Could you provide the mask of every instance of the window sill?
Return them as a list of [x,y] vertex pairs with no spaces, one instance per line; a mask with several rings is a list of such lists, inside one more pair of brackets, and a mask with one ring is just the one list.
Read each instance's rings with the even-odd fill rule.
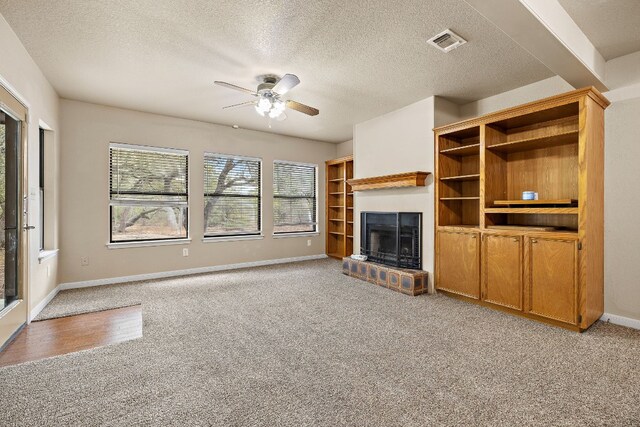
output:
[[56,257],[59,251],[59,249],[54,249],[52,250],[43,250],[39,251],[38,258],[38,260],[40,264],[45,261],[52,258]]
[[175,245],[183,245],[192,243],[189,237],[188,239],[162,240],[149,241],[129,242],[111,243],[107,243],[106,246],[110,249],[121,249],[125,248],[146,247],[162,246]]
[[245,236],[239,235],[235,236],[213,237],[206,237],[202,239],[202,243],[214,243],[234,241],[243,241],[256,240],[260,240],[264,239],[264,235],[249,235]]
[[275,239],[286,238],[305,237],[314,236],[319,236],[321,232],[300,232],[302,233],[296,233],[278,234],[274,234],[271,236]]

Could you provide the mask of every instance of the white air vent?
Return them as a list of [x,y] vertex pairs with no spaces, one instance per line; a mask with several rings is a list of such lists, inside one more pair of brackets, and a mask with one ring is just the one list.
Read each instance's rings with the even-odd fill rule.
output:
[[445,53],[450,51],[466,43],[464,39],[449,29],[447,29],[428,40],[428,43],[434,46]]

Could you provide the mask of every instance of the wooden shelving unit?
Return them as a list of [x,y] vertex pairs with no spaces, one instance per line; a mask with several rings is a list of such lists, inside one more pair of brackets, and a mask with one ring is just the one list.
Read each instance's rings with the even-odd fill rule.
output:
[[[585,330],[603,314],[603,199],[604,109],[610,104],[595,88],[586,88],[435,129],[436,237],[436,288],[446,293],[499,309],[576,330]],[[540,200],[521,200],[523,191],[537,191]]]
[[437,157],[438,161],[436,173],[437,200],[439,200],[437,209],[441,220],[440,225],[470,225],[479,226],[480,170],[480,127],[476,126],[447,134],[440,137]]
[[353,253],[353,191],[347,181],[353,177],[353,159],[351,155],[343,158],[332,160],[326,162],[326,175],[327,179],[326,186],[326,251],[328,256],[340,259]]

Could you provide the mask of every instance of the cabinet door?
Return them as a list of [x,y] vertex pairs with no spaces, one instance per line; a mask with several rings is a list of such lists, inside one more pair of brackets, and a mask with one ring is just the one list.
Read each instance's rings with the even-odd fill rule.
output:
[[438,236],[437,259],[436,288],[478,299],[480,295],[479,276],[479,254],[478,233],[471,233],[439,231]]
[[483,260],[482,264],[483,278],[483,291],[482,299],[487,302],[519,310],[523,309],[522,299],[523,295],[522,276],[522,237],[516,236],[485,234],[482,241],[483,247]]
[[543,238],[528,238],[528,293],[527,312],[571,324],[576,324],[577,310],[577,241]]

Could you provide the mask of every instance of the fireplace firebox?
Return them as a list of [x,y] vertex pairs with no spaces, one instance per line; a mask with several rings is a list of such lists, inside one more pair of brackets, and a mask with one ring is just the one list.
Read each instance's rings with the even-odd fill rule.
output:
[[391,212],[361,212],[361,231],[360,238],[361,244],[360,253],[367,256],[368,261],[401,268],[422,269],[421,258],[421,213]]

